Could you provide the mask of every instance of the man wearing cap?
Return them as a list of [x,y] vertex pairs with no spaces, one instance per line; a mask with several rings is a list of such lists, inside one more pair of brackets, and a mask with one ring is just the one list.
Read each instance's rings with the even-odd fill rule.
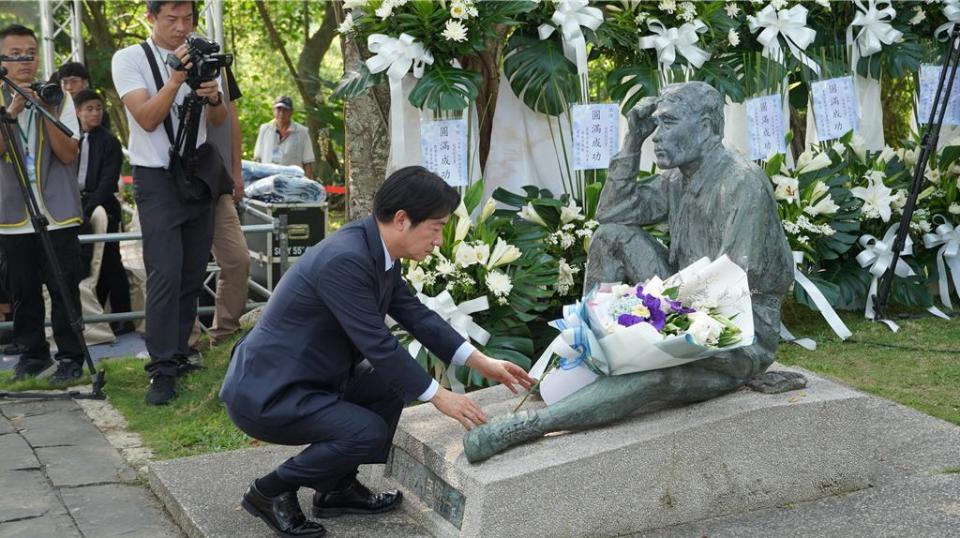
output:
[[254,159],[260,162],[284,165],[294,165],[303,167],[306,177],[313,177],[313,163],[315,159],[308,129],[303,125],[292,121],[293,105],[291,97],[287,96],[279,96],[273,104],[274,116],[274,121],[263,124],[260,128],[254,151]]

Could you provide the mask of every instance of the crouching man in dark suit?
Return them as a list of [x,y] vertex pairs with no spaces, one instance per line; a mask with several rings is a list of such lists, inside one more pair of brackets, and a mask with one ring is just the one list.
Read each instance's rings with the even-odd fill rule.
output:
[[405,350],[383,322],[388,314],[443,361],[468,366],[490,380],[501,382],[516,392],[515,384],[527,388],[534,382],[518,365],[484,356],[411,293],[401,277],[400,258],[423,260],[442,240],[442,229],[459,202],[459,194],[436,175],[420,167],[407,167],[392,174],[379,189],[374,199],[374,215],[348,225],[308,250],[282,278],[254,329],[236,346],[220,395],[233,422],[248,435],[271,443],[310,446],[267,475],[254,481],[242,498],[242,506],[282,536],[322,536],[324,527],[304,517],[295,494],[300,487],[314,488],[313,511],[316,517],[329,517],[345,513],[379,513],[395,509],[402,500],[399,491],[373,493],[355,479],[359,464],[385,463],[403,405],[415,399],[431,402],[439,411],[461,423],[467,429],[486,422],[485,414],[469,398],[441,388]]

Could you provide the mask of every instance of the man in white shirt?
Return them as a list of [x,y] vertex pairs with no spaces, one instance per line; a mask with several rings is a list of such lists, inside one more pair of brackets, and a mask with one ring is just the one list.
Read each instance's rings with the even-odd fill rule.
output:
[[306,177],[313,178],[313,163],[315,159],[308,129],[303,125],[292,121],[293,107],[292,99],[288,96],[280,96],[275,101],[273,107],[275,120],[264,124],[260,128],[254,151],[254,159],[261,162],[284,165],[292,165],[301,166],[304,170]]
[[[213,192],[207,201],[187,202],[178,190],[177,180],[169,171],[171,142],[180,127],[179,106],[191,91],[185,83],[188,72],[169,68],[166,64],[167,55],[174,54],[186,65],[190,56],[184,41],[197,22],[197,10],[194,1],[147,1],[147,19],[154,28],[145,48],[141,43],[118,51],[112,59],[112,74],[115,87],[124,104],[130,129],[129,157],[133,170],[135,194],[143,236],[144,262],[147,270],[146,323],[146,347],[151,358],[146,368],[152,382],[144,401],[151,405],[167,404],[175,395],[175,383],[177,375],[189,371],[188,340],[197,311],[197,303],[210,253],[213,233],[213,202],[219,193]],[[206,81],[196,91],[196,96],[207,99],[202,109],[197,136],[197,147],[206,141],[206,121],[219,126],[227,116],[217,81]],[[163,84],[158,88],[150,60],[152,56]]]
[[[63,272],[67,298],[80,311],[78,282],[81,269],[78,227],[81,222],[80,192],[76,179],[79,127],[72,100],[67,95],[57,103],[38,102],[72,131],[72,137],[62,132],[21,96],[5,85],[0,91],[0,105],[5,106],[8,114],[16,119],[14,149],[0,139],[0,276],[14,306],[14,341],[24,350],[15,368],[14,380],[40,373],[52,364],[44,329],[46,312],[41,288],[45,282],[51,294],[52,306],[51,317],[57,349],[58,368],[53,381],[65,382],[82,377],[83,352],[78,335],[72,330],[61,290],[55,285],[51,266],[28,214],[11,154],[15,150],[22,156],[30,185],[48,225],[49,235]],[[34,31],[15,23],[0,30],[0,55],[17,58],[18,62],[4,62],[9,78],[33,98],[38,97],[29,87],[37,75],[38,46]]]

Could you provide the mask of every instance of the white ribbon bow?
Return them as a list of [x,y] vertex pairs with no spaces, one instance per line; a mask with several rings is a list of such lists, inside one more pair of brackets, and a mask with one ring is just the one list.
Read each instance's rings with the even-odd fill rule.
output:
[[[602,10],[588,5],[588,0],[560,0],[557,4],[557,8],[550,20],[559,28],[562,38],[565,57],[575,64],[579,75],[587,75],[587,63],[586,44],[581,25],[595,31],[603,21]],[[538,29],[539,39],[544,40],[550,37],[556,28],[549,24],[544,23]]]
[[[869,272],[873,276],[867,296],[864,314],[867,319],[875,319],[873,299],[877,292],[878,281],[891,265],[893,256],[893,245],[899,223],[895,223],[887,231],[881,241],[869,234],[862,235],[857,242],[865,249],[856,256],[856,261],[864,268],[869,267]],[[915,274],[911,267],[905,262],[904,257],[912,254],[912,241],[908,235],[894,271],[894,275],[904,278]],[[880,320],[895,332],[899,330],[899,326],[891,320]]]
[[949,37],[953,27],[956,23],[960,22],[960,0],[945,0],[942,11],[945,17],[949,21],[939,26],[935,31],[935,37],[941,41],[946,41]]
[[699,68],[710,58],[711,54],[696,46],[699,41],[699,34],[707,31],[706,25],[698,19],[684,24],[677,28],[666,28],[659,20],[651,19],[648,23],[648,27],[655,34],[639,38],[639,45],[641,49],[656,48],[658,60],[663,69],[669,69],[675,61],[677,52],[695,67]]
[[949,290],[947,267],[949,267],[955,290],[960,290],[960,228],[955,228],[952,224],[945,222],[937,227],[934,232],[923,235],[924,246],[929,249],[941,246],[936,256],[939,279],[939,290],[941,301],[947,308],[953,308]]
[[[796,281],[810,297],[828,324],[841,340],[845,340],[853,334],[843,322],[819,288],[805,275],[799,270],[799,265],[803,260],[803,252],[794,251],[794,273]],[[782,338],[787,341],[792,342],[808,350],[812,351],[816,349],[816,341],[806,338],[796,338],[782,322],[780,332]]]
[[820,68],[804,51],[815,39],[817,33],[813,29],[806,27],[807,17],[807,9],[801,5],[796,5],[791,8],[778,11],[770,4],[762,10],[755,16],[748,17],[750,31],[755,32],[762,29],[757,38],[763,46],[763,53],[766,57],[782,62],[783,56],[778,37],[782,35],[792,54],[803,64],[819,75]]
[[[852,22],[847,28],[847,46],[854,46],[854,51],[858,57],[866,57],[881,51],[883,45],[889,45],[900,41],[904,35],[890,24],[897,15],[889,0],[867,0],[867,6],[863,4],[862,0],[853,0],[857,7],[857,12]],[[854,44],[853,36],[853,29],[857,26],[861,27]],[[886,6],[881,8],[877,6]]]
[[414,77],[422,78],[426,64],[432,64],[434,60],[432,53],[413,37],[405,33],[396,38],[381,34],[373,34],[368,37],[368,48],[374,55],[365,62],[371,73],[387,72],[391,94],[390,115],[390,141],[393,158],[402,157],[405,153],[405,145],[403,129],[405,122],[404,114],[402,80],[412,66]]
[[561,369],[566,362],[568,368],[575,367],[582,363],[593,371],[598,367],[590,361],[591,357],[597,354],[602,360],[602,353],[597,345],[590,346],[590,330],[584,324],[580,316],[582,311],[581,302],[571,305],[565,305],[562,310],[562,318],[549,322],[550,326],[560,330],[560,334],[556,337],[534,364],[529,372],[530,376],[541,381],[551,358],[555,354],[561,357]]

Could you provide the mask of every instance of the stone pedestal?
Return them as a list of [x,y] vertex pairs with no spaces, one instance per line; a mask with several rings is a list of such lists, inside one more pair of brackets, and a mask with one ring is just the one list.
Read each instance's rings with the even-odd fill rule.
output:
[[[809,381],[808,389],[776,395],[765,395],[743,390],[700,404],[643,415],[614,425],[585,432],[555,434],[510,450],[479,464],[469,464],[462,453],[462,428],[427,404],[404,411],[390,460],[383,470],[385,485],[399,486],[405,493],[404,509],[431,533],[444,537],[520,537],[614,536],[838,495],[959,465],[960,428],[893,403],[858,392],[803,371]],[[490,417],[511,411],[519,399],[500,386],[471,394]]]

